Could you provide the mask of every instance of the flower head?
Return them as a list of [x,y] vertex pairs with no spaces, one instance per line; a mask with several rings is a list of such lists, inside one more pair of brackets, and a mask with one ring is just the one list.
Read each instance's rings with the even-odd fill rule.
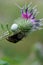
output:
[[37,10],[37,5],[32,8],[31,7],[32,3],[31,3],[25,8],[26,7],[21,8],[20,6],[16,4],[21,10],[21,17],[25,20],[29,22],[30,21],[31,22],[33,26],[32,29],[36,29],[34,30],[39,29],[43,29],[43,28],[39,28],[42,26],[43,26],[43,21],[42,23],[43,18],[41,19],[36,19],[36,15],[37,16],[39,12]]

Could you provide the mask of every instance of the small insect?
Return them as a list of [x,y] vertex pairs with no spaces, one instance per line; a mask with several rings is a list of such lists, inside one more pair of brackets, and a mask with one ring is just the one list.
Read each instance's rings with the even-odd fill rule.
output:
[[[43,29],[42,27],[43,25],[43,21],[42,23],[43,18],[41,19],[36,19],[36,15],[37,16],[39,12],[38,12],[36,7],[38,6],[34,6],[33,8],[30,8],[32,4],[31,2],[25,9],[25,7],[21,8],[17,3],[16,5],[21,11],[21,17],[17,19],[15,23],[11,25],[10,30],[9,29],[7,24],[7,33],[3,33],[5,34],[0,37],[0,38],[5,37],[6,40],[13,43],[16,43],[20,41],[26,36],[27,36],[28,33],[34,31],[38,30]],[[0,26],[3,28],[3,25]],[[17,22],[17,23],[16,24],[16,22]]]
[[11,42],[15,43],[19,41],[25,36],[24,32],[20,32],[16,34],[11,35],[13,36],[7,36],[9,37],[5,39]]

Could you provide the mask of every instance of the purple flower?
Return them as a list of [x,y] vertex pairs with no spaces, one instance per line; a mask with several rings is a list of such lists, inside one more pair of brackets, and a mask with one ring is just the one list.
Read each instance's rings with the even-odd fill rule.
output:
[[22,18],[27,19],[27,20],[31,18],[32,14],[33,13],[28,12],[28,9],[26,7],[25,12],[22,10]]
[[[24,20],[27,20],[29,22],[29,19],[33,26],[33,28],[36,28],[41,26],[43,26],[43,23],[42,22],[43,19],[36,19],[36,17],[38,15],[39,12],[37,10],[36,6],[33,7],[33,8],[30,9],[30,7],[32,3],[31,3],[25,8],[23,7],[22,9],[20,6],[16,4],[21,9],[21,16]],[[30,10],[29,10],[30,9]],[[40,23],[41,22],[41,23]]]

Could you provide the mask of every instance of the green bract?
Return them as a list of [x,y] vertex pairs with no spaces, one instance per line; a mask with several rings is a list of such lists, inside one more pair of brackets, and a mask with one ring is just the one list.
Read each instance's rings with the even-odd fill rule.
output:
[[13,31],[15,32],[13,33],[17,32],[15,33],[22,31],[26,32],[27,30],[27,32],[32,29],[32,24],[29,20],[25,20],[21,18],[19,18],[13,22],[18,25],[18,29]]

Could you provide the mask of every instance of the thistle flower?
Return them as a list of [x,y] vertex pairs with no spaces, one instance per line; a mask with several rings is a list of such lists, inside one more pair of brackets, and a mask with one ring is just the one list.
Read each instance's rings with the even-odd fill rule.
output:
[[[21,17],[16,20],[15,21],[14,19],[15,23],[11,25],[10,31],[9,32],[8,24],[7,27],[9,33],[9,35],[11,31],[11,35],[9,36],[8,36],[7,40],[12,42],[16,42],[15,43],[22,39],[24,37],[25,37],[26,34],[30,32],[38,30],[43,29],[42,25],[43,27],[43,21],[42,23],[43,18],[41,19],[36,19],[36,15],[37,16],[39,12],[37,10],[37,6],[34,6],[34,7],[30,9],[32,3],[30,3],[25,9],[24,5],[22,9],[17,3],[16,5],[21,11]],[[2,27],[3,29],[3,26]],[[5,34],[5,36],[6,36],[6,35]]]
[[30,12],[29,10],[32,3],[30,3],[25,9],[24,11],[24,7],[22,8],[18,5],[17,4],[15,5],[21,9],[21,15],[24,20],[28,20],[27,21],[32,23],[33,27],[32,27],[34,30],[39,29],[39,30],[42,29],[43,29],[43,28],[40,27],[43,26],[43,21],[42,23],[43,19],[43,18],[41,19],[36,19],[36,15],[37,16],[39,12],[38,13],[36,6],[37,8],[37,5],[32,8],[31,8]]

